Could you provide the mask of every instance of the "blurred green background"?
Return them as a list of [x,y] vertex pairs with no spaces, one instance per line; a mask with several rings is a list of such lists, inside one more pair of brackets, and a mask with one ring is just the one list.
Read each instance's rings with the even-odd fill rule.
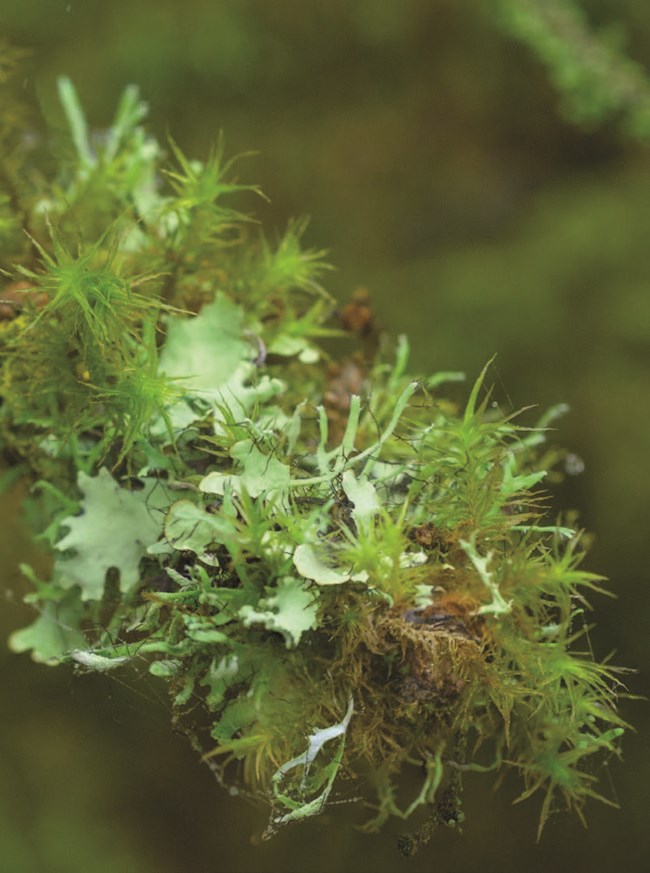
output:
[[[163,139],[168,129],[183,148],[201,158],[223,128],[230,153],[255,149],[260,153],[239,166],[242,176],[259,184],[272,200],[255,208],[266,229],[282,228],[291,216],[312,215],[307,243],[329,249],[336,269],[328,286],[344,302],[359,285],[369,288],[382,326],[411,338],[413,371],[464,369],[472,379],[495,351],[495,396],[506,408],[569,402],[572,413],[560,422],[556,439],[585,461],[585,473],[569,477],[556,490],[555,505],[579,509],[581,524],[596,534],[587,568],[609,575],[618,599],[596,598],[595,654],[642,671],[628,680],[634,693],[647,693],[650,538],[647,491],[650,480],[650,147],[626,140],[611,127],[580,131],[561,119],[558,96],[529,52],[503,35],[488,16],[489,0],[1,0],[0,33],[33,52],[24,65],[24,98],[56,129],[63,125],[55,97],[56,76],[66,73],[75,81],[94,127],[107,126],[123,86],[136,81],[151,106],[151,127]],[[260,845],[250,840],[264,825],[266,812],[224,795],[181,738],[170,732],[168,708],[158,688],[144,677],[126,686],[102,676],[81,677],[37,665],[1,649],[3,703],[0,724],[0,870],[15,873],[291,873],[295,871],[447,871],[456,873],[645,870],[650,851],[647,826],[650,720],[646,703],[622,702],[623,713],[639,730],[624,741],[625,763],[612,762],[602,788],[621,802],[620,811],[591,804],[586,831],[574,817],[554,816],[539,845],[534,842],[538,800],[512,807],[518,786],[508,780],[495,795],[488,776],[467,778],[465,834],[441,832],[421,854],[406,862],[394,848],[399,822],[378,836],[364,836],[351,826],[364,817],[357,803],[332,807],[326,816]],[[3,637],[30,618],[19,602],[24,587],[15,568],[19,560],[36,560],[14,496],[2,505],[1,583],[9,592],[0,624]],[[593,23],[621,25],[632,56],[650,68],[650,22],[646,0],[584,0]]]

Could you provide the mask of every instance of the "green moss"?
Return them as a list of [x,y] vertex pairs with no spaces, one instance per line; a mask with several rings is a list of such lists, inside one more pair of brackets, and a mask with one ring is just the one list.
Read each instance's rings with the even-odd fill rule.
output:
[[650,131],[650,83],[643,67],[625,55],[620,27],[611,27],[598,33],[590,28],[587,14],[575,0],[500,0],[492,5],[491,14],[495,13],[506,30],[530,47],[546,67],[553,82],[562,96],[564,113],[573,121],[581,124],[617,120],[629,134],[646,141]]
[[[0,334],[0,441],[7,459],[25,458],[53,514],[44,535],[53,548],[52,578],[28,596],[41,612],[35,623],[11,637],[15,651],[30,649],[36,661],[102,671],[135,667],[134,650],[170,689],[172,718],[224,784],[239,778],[244,790],[268,799],[273,808],[267,833],[320,812],[345,777],[375,788],[376,811],[367,828],[433,808],[433,818],[402,845],[411,854],[438,823],[458,826],[462,772],[516,770],[525,781],[521,800],[539,790],[543,796],[540,829],[559,798],[580,813],[587,797],[597,797],[590,759],[616,752],[624,724],[617,714],[618,673],[583,651],[585,592],[599,591],[602,579],[581,570],[581,532],[544,517],[543,481],[558,455],[543,445],[555,408],[532,428],[498,410],[486,385],[489,363],[475,381],[463,409],[443,397],[439,386],[458,379],[456,372],[415,379],[407,373],[408,345],[383,350],[372,362],[348,361],[346,380],[329,370],[320,339],[340,332],[323,281],[323,253],[303,247],[304,223],[293,224],[274,247],[229,202],[243,190],[219,146],[206,163],[190,160],[171,142],[172,168],[166,165],[162,148],[139,127],[145,111],[134,89],[128,89],[102,145],[93,150],[73,87],[65,80],[60,86],[77,158],[15,207],[32,243],[7,283],[11,309]],[[403,809],[396,800],[399,774],[415,765],[422,769],[421,789]],[[12,234],[0,257],[14,256]]]

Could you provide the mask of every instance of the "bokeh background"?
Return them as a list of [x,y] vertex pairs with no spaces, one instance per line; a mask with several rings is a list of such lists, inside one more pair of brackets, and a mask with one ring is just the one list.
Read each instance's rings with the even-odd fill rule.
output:
[[[240,175],[261,185],[272,201],[256,205],[257,215],[271,234],[293,216],[312,215],[306,242],[327,249],[336,267],[328,286],[343,302],[360,286],[369,288],[380,323],[392,333],[410,336],[414,372],[460,369],[472,380],[490,356],[499,353],[491,373],[496,398],[508,409],[567,401],[572,413],[559,423],[556,438],[584,461],[585,471],[556,487],[555,506],[576,507],[582,525],[596,533],[587,568],[609,576],[618,599],[595,598],[597,628],[590,633],[596,655],[640,670],[628,680],[635,694],[647,692],[649,583],[650,380],[650,147],[624,138],[613,126],[577,130],[558,111],[559,98],[538,61],[495,27],[484,0],[1,0],[0,33],[32,52],[24,66],[24,98],[55,130],[63,125],[55,97],[56,76],[67,73],[75,81],[94,127],[107,126],[123,86],[136,81],[151,106],[151,127],[163,139],[167,131],[193,156],[201,157],[223,129],[230,154],[253,149],[260,153],[241,164]],[[650,856],[647,820],[650,776],[648,705],[623,700],[622,711],[639,729],[624,740],[625,762],[612,762],[602,787],[620,802],[620,811],[591,804],[586,831],[574,817],[555,816],[536,845],[537,799],[512,807],[518,786],[509,780],[494,794],[489,776],[467,778],[464,835],[441,831],[421,854],[406,862],[394,848],[399,822],[377,836],[365,836],[352,827],[364,814],[354,803],[336,807],[319,819],[262,844],[251,838],[264,827],[266,812],[224,795],[181,738],[170,732],[168,707],[158,688],[145,678],[130,683],[39,667],[0,648],[0,869],[9,873],[241,873],[440,871],[459,873],[645,870]],[[2,637],[31,618],[19,602],[24,586],[15,567],[19,560],[39,561],[19,511],[20,493],[3,498],[0,521],[2,586],[9,592],[0,619]],[[619,27],[633,56],[650,69],[650,22],[646,0],[583,0],[592,22]]]

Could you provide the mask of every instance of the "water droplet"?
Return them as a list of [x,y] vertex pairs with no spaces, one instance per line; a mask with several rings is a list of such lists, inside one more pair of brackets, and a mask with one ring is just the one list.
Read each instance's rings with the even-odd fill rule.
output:
[[572,475],[578,475],[585,471],[585,463],[577,454],[569,453],[566,457],[564,464],[564,467],[567,474]]

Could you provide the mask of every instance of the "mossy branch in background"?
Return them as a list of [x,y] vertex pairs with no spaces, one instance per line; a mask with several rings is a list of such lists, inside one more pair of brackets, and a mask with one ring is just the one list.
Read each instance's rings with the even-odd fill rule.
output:
[[575,0],[496,0],[487,0],[502,28],[531,48],[547,68],[554,85],[563,96],[563,109],[568,118],[578,123],[619,122],[628,133],[644,141],[650,139],[650,81],[644,68],[624,54],[619,31],[608,29],[598,33],[590,26],[585,10]]

